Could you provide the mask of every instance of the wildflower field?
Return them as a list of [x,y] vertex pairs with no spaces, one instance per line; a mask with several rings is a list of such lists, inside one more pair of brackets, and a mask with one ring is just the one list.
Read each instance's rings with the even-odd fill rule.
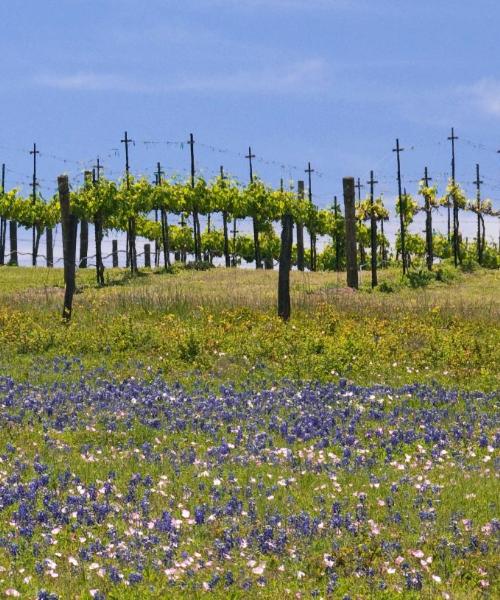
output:
[[61,324],[62,275],[58,270],[3,269],[0,308],[0,597],[52,599],[243,598],[497,598],[500,594],[498,563],[500,523],[498,508],[499,384],[499,273],[479,271],[416,290],[400,287],[394,272],[381,274],[391,292],[347,292],[334,273],[292,274],[293,316],[286,325],[274,317],[276,273],[215,270],[207,273],[147,274],[130,281],[121,271],[111,272],[107,287],[95,289],[91,274],[80,273],[72,323]]

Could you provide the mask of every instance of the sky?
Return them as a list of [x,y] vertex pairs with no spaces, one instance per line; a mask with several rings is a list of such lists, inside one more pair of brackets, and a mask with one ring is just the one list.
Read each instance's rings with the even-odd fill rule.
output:
[[[341,197],[343,176],[355,176],[365,185],[373,168],[386,204],[393,210],[397,191],[395,141],[400,138],[403,185],[414,194],[425,167],[443,192],[450,173],[450,129],[455,127],[457,178],[472,198],[476,163],[480,163],[484,194],[500,209],[500,54],[497,43],[500,5],[496,0],[145,0],[3,0],[0,12],[2,31],[0,38],[2,115],[0,127],[0,162],[6,163],[6,188],[19,187],[28,195],[32,171],[31,147],[37,142],[40,191],[46,199],[55,192],[57,174],[68,173],[74,186],[82,182],[82,172],[100,157],[108,177],[119,178],[124,167],[123,131],[135,142],[130,149],[131,171],[152,177],[157,160],[168,174],[188,175],[189,149],[184,142],[194,133],[197,172],[211,179],[221,167],[245,183],[248,177],[247,147],[256,155],[254,169],[269,184],[306,178],[304,171],[309,160],[315,170],[311,180],[315,204],[330,207],[334,195]],[[471,213],[462,215],[463,234],[473,237],[476,223]],[[487,220],[487,237],[498,240],[498,219]],[[445,214],[436,217],[436,228],[446,230]],[[421,231],[423,222],[418,218],[412,230]],[[395,218],[388,232],[392,234],[397,225]],[[30,241],[29,231],[19,237]]]

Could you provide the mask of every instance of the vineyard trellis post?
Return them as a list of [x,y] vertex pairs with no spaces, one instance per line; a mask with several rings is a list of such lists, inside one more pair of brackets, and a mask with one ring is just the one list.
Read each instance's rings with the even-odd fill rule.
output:
[[[103,228],[102,215],[99,210],[93,215],[95,244],[96,274],[97,285],[104,286],[104,266],[102,256],[102,250]],[[97,175],[95,166],[92,170],[92,183],[94,190],[98,192],[98,188],[100,184],[99,169],[97,169]]]
[[[193,206],[193,226],[194,242],[195,262],[201,261],[201,236],[199,219],[197,206],[196,205],[197,200],[194,197]],[[191,132],[188,144],[190,147],[191,175],[191,186],[193,190],[195,187],[195,169],[194,146],[195,142],[193,134]]]
[[478,263],[481,265],[483,261],[484,245],[484,237],[481,230],[481,225],[484,232],[484,220],[481,213],[481,186],[483,182],[480,178],[480,165],[476,163],[476,180],[473,182],[476,187],[477,227],[477,251]]
[[[164,268],[167,269],[170,265],[170,243],[169,234],[168,217],[165,209],[162,203],[160,210],[161,231],[162,235],[162,242],[164,258]],[[156,185],[161,187],[162,183],[162,177],[164,174],[159,161],[157,162],[156,181]]]
[[278,315],[285,321],[289,320],[291,312],[290,287],[290,277],[293,233],[293,219],[291,214],[288,212],[282,216],[282,223],[281,242],[279,266],[278,289]]
[[379,182],[374,179],[374,173],[372,169],[370,172],[370,179],[368,183],[370,186],[370,225],[371,247],[371,283],[372,289],[378,285],[377,272],[377,221],[375,213],[374,200],[374,186]]
[[69,184],[67,175],[60,175],[58,178],[58,185],[59,199],[61,211],[61,219],[63,243],[63,255],[64,271],[65,291],[62,317],[66,322],[70,321],[72,313],[72,302],[76,286],[75,279],[75,270],[77,230],[78,219],[72,213],[70,201]]
[[[297,250],[297,269],[302,272],[305,270],[304,247],[304,224],[299,217],[296,224]],[[305,191],[305,185],[303,180],[299,180],[297,183],[297,192],[300,205],[303,203]]]
[[[130,266],[132,276],[138,272],[137,265],[136,245],[135,234],[135,218],[131,216],[128,219],[127,244],[127,266]],[[130,176],[129,153],[129,144],[134,142],[128,137],[128,133],[126,130],[124,137],[121,141],[125,146],[125,160],[126,182],[126,187],[128,193],[130,190]]]
[[[104,265],[102,255],[103,225],[100,213],[94,216],[95,255],[96,257],[96,274],[97,284],[101,286],[105,285],[104,276]],[[100,183],[100,172],[105,168],[101,165],[99,155],[96,160],[96,164],[92,168],[92,185],[96,188]]]
[[52,227],[48,226],[46,228],[46,264],[47,268],[53,268],[53,231]]
[[[160,258],[160,246],[158,242],[158,239],[155,238],[154,253],[154,262],[155,268],[159,268]],[[154,213],[155,223],[158,223],[158,210],[159,209],[155,208]]]
[[[80,229],[79,268],[87,268],[88,260],[88,238],[89,228],[87,219],[82,218],[80,221]],[[84,171],[84,186],[88,187],[92,184],[93,176],[92,171]]]
[[347,284],[349,288],[358,289],[357,251],[355,201],[354,177],[345,177],[343,180],[343,188],[345,212],[346,255],[347,275]]
[[[33,149],[30,153],[30,155],[33,155],[33,171],[31,187],[32,187],[32,202],[34,206],[36,202],[37,195],[36,191],[38,186],[37,175],[37,155],[41,153],[37,149],[36,143],[34,143]],[[38,247],[40,234],[38,228],[34,222],[32,230],[32,266],[36,266],[37,262]]]
[[96,165],[93,166],[93,170],[95,170],[95,177],[96,181],[100,181],[100,172],[105,168],[103,167],[105,166],[101,165],[99,155],[96,160]]
[[[225,261],[225,265],[228,269],[231,265],[231,260],[229,250],[228,227],[228,213],[227,208],[225,205],[222,212],[223,222],[224,253]],[[224,172],[224,168],[221,164],[220,169],[220,173],[221,185],[224,186],[224,182],[227,178]]]
[[399,139],[396,139],[396,146],[393,150],[397,155],[397,170],[398,192],[399,203],[400,221],[400,230],[401,252],[403,275],[406,275],[406,259],[405,236],[405,222],[403,202],[402,184],[400,155],[404,150],[404,148],[400,148]]
[[[293,215],[292,216],[291,230],[290,239],[290,253],[289,270],[292,270],[293,263],[292,259],[293,243],[293,230],[294,226]],[[284,179],[282,176],[280,179],[280,189],[281,193],[283,193],[285,188],[284,185]],[[290,186],[290,189],[292,189],[292,186]]]
[[[309,232],[310,236],[310,271],[316,271],[316,233],[314,230],[314,225],[315,224],[311,223],[311,227]],[[308,197],[311,208],[313,204],[312,187],[312,174],[316,171],[310,167],[312,163],[308,162],[308,166],[305,172],[308,176]]]
[[[361,236],[361,231],[358,242],[359,255],[360,261],[360,268],[362,271],[364,264],[365,266],[366,260],[365,250]],[[361,190],[365,187],[361,182],[360,178],[358,176],[355,186],[357,193],[358,207],[361,206]],[[363,222],[360,216],[357,221],[359,228]]]
[[18,266],[17,236],[17,222],[12,220],[9,223],[9,232],[10,252],[10,256],[8,264],[11,266]]
[[[426,225],[425,224],[426,240],[426,257],[427,267],[430,272],[433,267],[433,240],[432,217],[432,207],[430,203],[430,199],[426,194],[425,199]],[[428,174],[428,170],[427,165],[424,170],[424,185],[427,190],[429,187],[429,183],[433,180]]]
[[[453,204],[453,239],[452,237],[454,262],[456,268],[461,261],[459,239],[459,216],[457,199],[455,193],[452,194]],[[456,180],[455,144],[455,141],[459,139],[455,134],[453,127],[451,130],[451,136],[447,137],[450,142],[451,140],[452,156],[451,164],[452,174],[452,185],[455,186]],[[448,202],[448,237],[450,234],[450,207]]]
[[237,227],[237,220],[234,216],[233,221],[232,239],[233,241],[233,250],[231,262],[233,268],[237,266],[237,251],[236,247],[237,235],[238,232]]
[[[4,265],[5,261],[6,233],[7,227],[7,220],[3,215],[0,220],[0,265]],[[1,182],[1,195],[3,196],[5,193],[5,163],[2,163]]]
[[116,240],[112,240],[112,264],[113,268],[117,268],[119,266],[118,251],[118,241]]
[[150,243],[146,243],[145,245],[144,243],[144,267],[146,268],[150,268],[151,266],[151,247]]
[[[254,248],[254,256],[256,269],[262,269],[263,267],[260,251],[259,228],[259,221],[256,213],[252,218],[253,226]],[[250,184],[254,184],[253,164],[252,160],[257,156],[253,154],[251,148],[249,145],[248,153],[245,157],[249,162],[249,178]]]
[[[154,256],[154,260],[155,268],[159,268],[160,253],[160,249],[158,241],[159,240],[155,238]],[[158,209],[155,205],[154,212],[154,218],[156,224],[158,221]],[[155,175],[155,186],[159,186],[158,172],[156,172]],[[158,171],[161,171],[160,167],[158,165]]]

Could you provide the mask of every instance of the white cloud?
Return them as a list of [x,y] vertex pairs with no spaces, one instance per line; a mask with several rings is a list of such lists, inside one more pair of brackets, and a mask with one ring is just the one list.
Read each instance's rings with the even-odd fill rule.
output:
[[328,82],[328,71],[326,63],[320,59],[310,59],[282,66],[266,67],[258,70],[238,71],[229,72],[178,78],[164,83],[151,83],[113,74],[102,74],[90,72],[79,72],[68,75],[43,74],[36,77],[35,84],[60,90],[89,91],[103,91],[143,93],[194,92],[218,93],[222,92],[231,93],[300,94],[325,89]]
[[313,91],[325,86],[327,78],[327,71],[325,62],[319,59],[310,59],[289,65],[271,67],[250,71],[236,71],[232,73],[217,75],[209,77],[195,77],[172,83],[172,89],[181,91],[236,92],[270,93],[277,94]]
[[478,106],[480,108],[489,115],[500,116],[500,81],[492,78],[485,78],[487,79],[482,79],[464,89],[464,91],[470,95]]
[[88,91],[144,91],[144,87],[130,79],[111,74],[100,74],[89,72],[77,72],[73,74],[65,75],[43,74],[36,76],[34,80],[35,84],[42,86],[61,90]]

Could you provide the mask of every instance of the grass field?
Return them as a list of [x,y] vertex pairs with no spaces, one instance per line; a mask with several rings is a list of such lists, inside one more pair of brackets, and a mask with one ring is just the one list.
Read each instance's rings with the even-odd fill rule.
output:
[[[423,290],[400,289],[394,293],[369,292],[353,293],[342,287],[344,277],[329,273],[293,273],[292,286],[294,313],[291,323],[283,325],[275,315],[277,273],[219,269],[209,272],[187,272],[175,275],[148,273],[131,282],[125,272],[109,272],[110,286],[98,290],[94,285],[93,271],[79,271],[80,292],[75,298],[74,319],[68,328],[60,320],[63,290],[62,274],[59,270],[3,269],[0,296],[0,366],[18,379],[29,379],[34,367],[43,378],[43,364],[56,356],[80,357],[87,368],[105,364],[115,373],[141,375],[160,372],[170,381],[180,381],[187,385],[199,380],[214,382],[271,381],[285,377],[301,380],[336,381],[340,376],[365,384],[380,382],[391,384],[438,381],[444,385],[486,390],[498,388],[499,340],[497,326],[500,314],[500,276],[496,271],[464,275],[450,284],[437,283]],[[395,272],[386,272],[381,278],[394,283],[399,278]],[[54,377],[48,366],[47,376]]]
[[500,277],[497,272],[478,271],[418,290],[399,286],[399,273],[387,270],[380,278],[394,289],[393,293],[370,292],[366,273],[360,293],[344,289],[342,273],[292,273],[293,317],[287,325],[275,317],[277,273],[220,269],[171,275],[149,272],[131,281],[124,271],[108,271],[108,286],[96,289],[93,271],[79,271],[72,324],[62,324],[62,273],[58,270],[1,268],[0,273],[0,595],[40,599],[131,598],[494,598],[500,595],[497,564],[499,531],[498,504]]

